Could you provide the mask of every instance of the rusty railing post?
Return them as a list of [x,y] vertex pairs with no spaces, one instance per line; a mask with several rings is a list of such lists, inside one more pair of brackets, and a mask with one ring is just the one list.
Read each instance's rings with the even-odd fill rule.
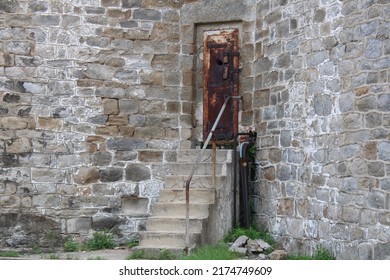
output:
[[190,242],[189,237],[189,202],[190,197],[189,194],[189,189],[190,183],[195,172],[203,156],[204,152],[208,145],[223,113],[226,107],[229,100],[232,99],[240,100],[243,98],[240,96],[228,96],[225,100],[224,104],[221,108],[219,113],[211,129],[199,155],[198,158],[187,179],[185,182],[185,186],[186,210],[185,219],[186,217],[185,224],[185,248],[184,250],[188,255],[189,251]]

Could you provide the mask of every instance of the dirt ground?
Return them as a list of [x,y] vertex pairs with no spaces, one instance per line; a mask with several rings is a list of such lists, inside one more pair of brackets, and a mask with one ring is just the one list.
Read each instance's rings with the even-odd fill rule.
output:
[[0,260],[4,259],[21,260],[46,260],[50,259],[67,260],[126,260],[131,253],[131,249],[127,248],[115,248],[117,249],[103,250],[91,251],[69,252],[44,253],[34,254],[20,253],[18,257],[0,257]]

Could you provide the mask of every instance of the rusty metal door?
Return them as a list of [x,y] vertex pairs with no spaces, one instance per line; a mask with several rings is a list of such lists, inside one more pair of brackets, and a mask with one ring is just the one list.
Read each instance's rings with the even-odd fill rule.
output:
[[[238,29],[231,29],[229,30],[206,31],[204,35],[203,50],[203,69],[204,73],[203,82],[203,139],[206,139],[217,117],[226,97],[231,96],[238,96],[239,51],[238,46]],[[212,139],[220,143],[227,142],[233,140],[234,136],[238,131],[238,103],[231,100],[225,110],[215,131]]]

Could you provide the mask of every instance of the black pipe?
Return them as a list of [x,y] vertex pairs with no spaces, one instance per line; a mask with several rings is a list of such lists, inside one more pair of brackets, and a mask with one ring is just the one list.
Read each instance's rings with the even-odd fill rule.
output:
[[238,137],[241,136],[249,136],[250,143],[254,143],[256,138],[257,138],[257,133],[251,131],[247,133],[238,133],[234,136],[233,159],[233,169],[234,167],[233,174],[233,197],[234,195],[233,203],[234,207],[233,220],[233,227],[235,228],[237,225],[237,172],[239,172],[239,170],[237,170],[237,147]]
[[249,228],[250,226],[250,216],[249,201],[248,178],[248,161],[247,152],[249,144],[249,142],[246,142],[242,143],[242,148],[240,145],[240,191],[241,197],[240,195],[241,209],[241,216],[240,223],[243,228]]

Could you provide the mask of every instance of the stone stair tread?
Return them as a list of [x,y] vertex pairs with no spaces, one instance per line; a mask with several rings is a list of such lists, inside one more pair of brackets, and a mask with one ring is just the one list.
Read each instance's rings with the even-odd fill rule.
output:
[[[145,235],[150,236],[182,236],[186,233],[183,231],[166,231],[162,232],[158,231],[143,231],[139,233],[145,236]],[[198,233],[193,233],[196,234]],[[191,234],[193,234],[192,232]]]
[[[213,179],[213,175],[194,175],[190,183],[190,190],[201,190],[199,189],[208,190],[213,189],[212,185]],[[185,183],[188,178],[188,175],[166,175],[165,180],[165,189],[185,189]],[[221,175],[219,174],[215,176],[215,183],[217,188],[226,181],[227,177],[226,175]]]
[[[190,174],[193,168],[194,164],[195,163],[189,163],[183,162],[185,163],[174,163],[170,164],[170,169],[172,173],[172,175],[186,175]],[[196,170],[194,175],[213,175],[213,163],[209,162],[205,162],[207,163],[201,163]],[[215,169],[216,175],[226,175],[226,163],[216,163]]]
[[[163,217],[160,219],[151,219],[147,221],[146,226],[147,231],[152,231],[169,232],[173,231],[178,232],[185,232],[186,228],[185,220],[186,219],[182,218]],[[189,228],[190,233],[201,233],[203,228],[203,224],[205,219],[190,219],[190,223]]]
[[[166,202],[162,202],[158,201],[153,204],[155,205],[186,205],[185,201],[180,201]],[[209,205],[214,203],[204,202],[191,202],[190,200],[190,207],[196,205]]]
[[[157,221],[164,221],[168,223],[169,222],[173,222],[185,223],[186,218],[185,217],[185,216],[178,217],[166,216],[163,215],[159,216],[150,216],[148,219],[148,221],[152,222]],[[206,218],[200,217],[192,217],[194,218],[190,218],[190,223],[193,223],[202,222],[206,220]]]
[[[154,213],[153,215],[157,217],[168,216],[174,218],[180,218],[185,217],[185,204],[172,204],[169,206],[164,206],[158,207],[154,209]],[[207,204],[203,204],[205,205],[200,205],[201,207],[193,208],[192,209],[190,205],[190,210],[189,215],[190,219],[195,218],[207,218],[208,216],[208,207],[203,209],[202,206],[207,206]],[[179,207],[182,205],[184,207]]]
[[[178,178],[182,178],[183,180],[183,181],[187,180],[189,175],[180,174],[174,175],[176,174],[168,174],[170,175],[166,175],[166,178],[176,177]],[[212,174],[200,175],[196,174],[192,176],[192,180],[203,178],[212,178],[213,176]],[[220,178],[224,178],[227,176],[223,174],[216,174],[215,177]]]
[[[152,214],[145,223],[146,231],[140,232],[140,243],[137,247],[138,251],[143,248],[151,252],[158,252],[159,249],[172,249],[180,251],[185,250],[186,212],[185,187],[184,183],[188,178],[199,155],[200,150],[178,150],[176,156],[176,162],[162,163],[153,163],[154,166],[161,169],[161,173],[165,178],[165,185],[164,189],[160,190],[159,200],[153,203]],[[216,172],[213,175],[212,150],[205,150],[203,158],[191,180],[190,189],[190,199],[189,226],[190,242],[189,247],[194,248],[204,242],[204,233],[205,227],[208,227],[210,206],[216,202],[216,198],[217,190],[227,186],[232,160],[232,150],[216,150],[216,157],[217,161],[215,165]]]
[[[188,162],[192,163],[196,162],[200,154],[201,150],[199,149],[193,149],[191,150],[178,150],[177,153],[177,161],[180,162]],[[216,161],[219,162],[231,162],[232,160],[232,150],[218,149],[216,151]],[[206,149],[201,160],[201,162],[212,162],[212,150],[210,149]]]
[[[186,196],[186,192],[184,188],[168,188],[160,191],[160,196],[158,201],[161,202],[169,203],[178,202],[185,202]],[[190,192],[190,199],[191,203],[207,203],[211,204],[215,202],[215,190],[210,188],[208,189],[202,189],[198,188],[200,189],[190,189],[189,194]]]
[[[154,233],[165,234],[178,234],[176,235],[180,236],[185,234],[185,230],[167,230],[151,231],[148,230],[144,232]],[[201,234],[201,231],[197,231],[189,230],[190,234]]]
[[[143,246],[147,245],[152,246],[164,246],[176,244],[175,246],[185,246],[185,232],[173,232],[149,231],[145,231],[140,233],[141,237],[142,237],[140,241],[139,246]],[[189,245],[191,246],[195,246],[200,238],[201,233],[194,232],[194,233],[190,232],[189,235],[190,242]]]
[[153,249],[159,250],[166,249],[176,249],[180,251],[183,251],[185,248],[185,246],[176,246],[172,244],[170,245],[164,245],[156,246],[150,245],[152,246],[144,245],[140,245],[133,248],[133,250]]

